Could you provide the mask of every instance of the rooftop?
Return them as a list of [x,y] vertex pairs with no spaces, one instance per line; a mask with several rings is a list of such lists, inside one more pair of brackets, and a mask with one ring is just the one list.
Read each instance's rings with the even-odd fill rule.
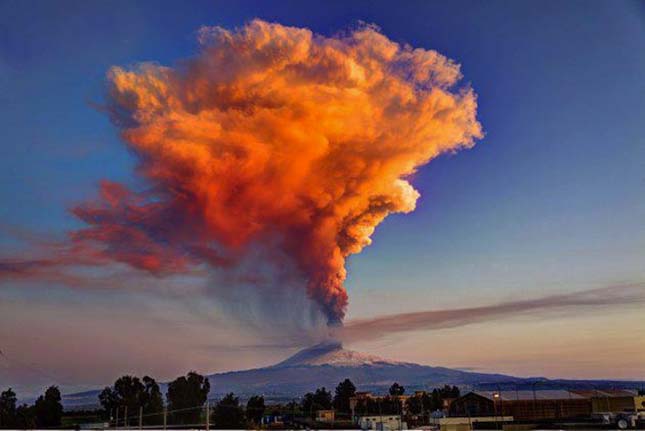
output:
[[518,391],[472,391],[476,394],[491,400],[511,401],[518,400],[547,400],[580,399],[589,398],[570,391],[564,390],[538,390],[534,391],[528,390],[520,390]]

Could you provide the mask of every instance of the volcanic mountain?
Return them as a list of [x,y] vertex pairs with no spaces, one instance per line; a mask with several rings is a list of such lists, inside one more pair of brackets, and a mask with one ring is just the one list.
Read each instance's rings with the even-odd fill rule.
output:
[[[543,378],[522,378],[499,374],[487,374],[440,367],[421,365],[413,363],[393,361],[345,349],[338,342],[326,342],[300,351],[283,361],[272,366],[246,370],[219,373],[208,375],[211,386],[210,398],[220,398],[224,393],[232,392],[244,399],[256,394],[263,394],[268,401],[274,402],[291,400],[322,386],[332,391],[340,381],[348,378],[357,386],[358,390],[385,393],[393,382],[398,382],[406,388],[406,393],[412,393],[416,390],[429,389],[447,384],[456,385],[463,389],[471,388],[490,389],[530,389],[535,382],[539,380],[541,389],[548,389],[604,387],[626,388],[636,387],[636,382],[612,381],[550,380]],[[63,402],[66,408],[76,408],[96,405],[99,391],[89,391],[63,396]],[[166,392],[167,384],[160,384],[162,392]]]
[[289,399],[300,396],[321,386],[331,390],[341,381],[348,377],[361,390],[384,392],[395,381],[410,389],[430,388],[445,384],[469,385],[491,382],[509,382],[523,379],[497,374],[484,374],[439,367],[426,366],[412,363],[393,361],[345,349],[338,342],[326,342],[300,351],[287,359],[270,367],[214,374],[209,376],[214,392],[221,393],[233,391],[237,394],[263,394],[267,397]]

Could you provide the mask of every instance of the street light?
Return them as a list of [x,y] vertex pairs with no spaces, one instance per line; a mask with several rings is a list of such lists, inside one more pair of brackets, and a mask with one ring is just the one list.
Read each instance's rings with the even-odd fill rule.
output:
[[498,392],[494,392],[496,393],[493,393],[494,402],[494,406],[495,418],[496,429],[500,429],[499,428],[497,413],[497,401],[500,397],[500,393]]

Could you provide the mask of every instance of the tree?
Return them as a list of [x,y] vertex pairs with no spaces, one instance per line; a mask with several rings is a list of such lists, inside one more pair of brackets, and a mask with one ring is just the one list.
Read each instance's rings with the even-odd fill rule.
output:
[[246,407],[246,416],[248,420],[252,421],[255,425],[259,425],[261,421],[265,411],[265,401],[263,396],[252,396],[248,401]]
[[400,396],[404,394],[405,390],[405,388],[399,384],[400,383],[394,382],[389,389],[389,394],[392,396]]
[[380,401],[381,407],[381,411],[385,414],[401,414],[402,410],[401,399],[399,396],[386,396]]
[[39,426],[36,421],[35,412],[34,406],[30,406],[26,404],[22,404],[21,406],[17,407],[16,411],[15,424],[14,422],[15,428],[22,429],[34,429]]
[[47,428],[60,427],[63,410],[61,402],[61,394],[57,386],[51,386],[46,390],[45,394],[37,399],[34,406],[34,413],[37,426],[43,428]]
[[422,396],[411,396],[406,402],[406,411],[412,415],[421,415],[424,411],[423,401]]
[[[243,410],[239,404],[239,399],[232,393],[228,393],[223,399],[218,402],[213,411],[212,418],[214,428],[219,429],[241,429],[246,427],[246,423]],[[262,404],[264,404],[264,400],[262,398]]]
[[406,409],[408,414],[417,417],[416,421],[412,420],[407,421],[410,423],[416,423],[418,425],[427,423],[427,419],[431,411],[433,411],[433,399],[428,393],[424,392],[411,396],[406,402]]
[[143,399],[144,387],[139,378],[132,376],[126,375],[116,380],[114,384],[114,390],[118,397],[120,406],[127,407],[128,414],[127,423],[128,425],[136,423],[138,421],[137,417],[139,412],[139,408],[143,406]]
[[116,413],[116,409],[122,409],[118,416],[123,419],[123,423],[126,422],[124,416],[126,406],[128,413],[128,423],[137,423],[138,419],[139,409],[143,409],[143,411],[147,416],[143,418],[146,425],[155,425],[163,422],[163,399],[158,385],[154,379],[148,376],[143,377],[143,383],[138,377],[126,375],[121,377],[115,381],[113,387],[106,387],[99,395],[99,400],[105,412],[106,418]]
[[360,415],[389,415],[400,414],[401,410],[400,402],[398,398],[394,398],[390,396],[387,396],[382,398],[368,398],[359,400],[355,408],[356,413]]
[[297,401],[293,400],[292,400],[285,405],[285,409],[288,416],[289,415],[292,419],[296,417],[296,415],[301,415],[301,406]]
[[0,427],[5,428],[12,428],[16,426],[16,403],[17,401],[15,392],[10,388],[0,394]]
[[111,416],[119,406],[119,398],[115,391],[110,387],[105,387],[98,397],[100,403],[103,408],[104,412],[104,417],[111,420],[112,418]]
[[452,386],[446,385],[441,389],[442,397],[443,398],[458,398],[460,395],[460,391],[458,387],[456,386]]
[[143,412],[145,416],[143,419],[145,425],[160,425],[163,421],[163,414],[161,414],[164,408],[162,395],[159,386],[155,380],[148,376],[144,376],[143,379],[144,388],[143,399]]
[[317,389],[315,393],[306,393],[302,401],[302,409],[306,412],[313,416],[313,413],[318,410],[324,410],[332,408],[332,397],[331,392],[327,391],[325,387]]
[[[121,413],[117,415],[123,420],[123,424],[133,424],[138,421],[137,417],[139,412],[139,408],[143,406],[143,397],[144,387],[138,377],[128,375],[124,375],[116,380],[112,388],[107,388],[98,396],[102,403],[105,398],[114,402],[110,407],[110,413],[112,408],[122,409]],[[107,410],[107,404],[103,406]],[[127,407],[127,418],[125,417],[126,411]]]
[[432,393],[431,400],[432,398],[430,409],[434,411],[437,410],[441,410],[443,407],[443,403],[444,399],[451,398],[457,398],[461,395],[458,386],[443,385],[445,386],[442,388],[435,388]]
[[168,385],[167,397],[169,410],[183,410],[171,414],[176,424],[184,425],[189,424],[196,424],[200,422],[201,414],[201,408],[206,401],[210,390],[210,384],[207,378],[195,372],[191,371],[186,376],[182,376],[176,379]]
[[333,404],[334,408],[340,412],[350,413],[350,398],[354,396],[356,392],[356,386],[348,379],[346,379],[338,385],[335,390],[335,395],[333,400]]

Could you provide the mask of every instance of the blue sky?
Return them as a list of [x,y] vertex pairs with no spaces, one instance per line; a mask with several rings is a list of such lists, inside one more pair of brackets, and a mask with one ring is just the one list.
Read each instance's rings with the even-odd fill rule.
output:
[[[415,213],[391,216],[377,228],[373,244],[349,261],[350,319],[389,313],[489,303],[506,299],[645,281],[645,103],[645,8],[641,2],[555,2],[325,2],[305,5],[301,2],[227,2],[1,1],[0,6],[0,196],[0,223],[55,235],[78,226],[66,208],[95,194],[97,182],[103,178],[132,183],[133,158],[118,140],[117,131],[96,105],[101,103],[106,71],[112,66],[152,60],[166,65],[196,53],[195,31],[202,25],[239,26],[256,17],[329,35],[362,21],[377,24],[391,40],[436,50],[461,64],[464,77],[478,94],[478,116],[487,135],[473,149],[441,157],[420,170],[412,182],[422,195]],[[600,310],[601,316],[556,316],[524,322],[511,319],[478,329],[480,334],[510,334],[499,344],[520,340],[565,322],[571,329],[569,337],[579,339],[610,316],[621,329],[645,326],[641,310],[631,308],[616,315]],[[526,374],[531,372],[522,356],[501,364],[497,359],[457,349],[453,357],[424,350],[401,354],[403,359]],[[43,307],[68,307],[79,292],[26,291],[6,285],[1,293],[16,315]],[[535,374],[603,377],[610,373],[591,361],[581,373],[575,365],[535,370]],[[390,350],[393,340],[358,347],[390,357],[410,341],[396,340],[401,348]],[[628,363],[620,377],[645,378],[642,367]],[[472,328],[449,334],[465,344],[474,337]],[[430,344],[440,342],[444,334],[412,334]],[[88,309],[113,299],[87,297],[81,305]],[[593,337],[578,350],[593,356]],[[0,242],[5,250],[17,246],[3,233]],[[631,359],[645,359],[645,349],[630,351]],[[223,360],[210,368],[231,367]]]

